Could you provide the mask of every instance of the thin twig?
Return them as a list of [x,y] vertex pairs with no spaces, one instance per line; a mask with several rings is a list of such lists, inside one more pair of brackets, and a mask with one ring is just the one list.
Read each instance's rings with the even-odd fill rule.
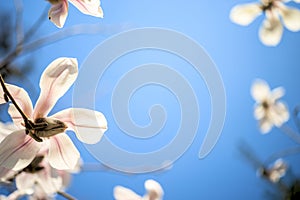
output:
[[58,191],[57,194],[63,197],[68,200],[76,200],[74,197],[62,191]]
[[21,50],[24,39],[23,24],[22,15],[23,17],[23,7],[22,0],[14,0],[14,3],[16,11],[16,22],[15,26],[16,30],[16,37],[17,45],[16,50],[19,51]]
[[71,26],[44,37],[36,40],[25,46],[24,47],[24,51],[33,51],[45,45],[46,45],[65,39],[68,37],[80,35],[89,34],[93,34],[102,33],[108,29],[108,28],[104,26],[97,23],[98,24],[83,24]]
[[300,111],[300,105],[299,105],[295,107],[293,114],[293,118],[297,128],[300,133],[300,121],[298,115]]
[[266,164],[264,165],[268,165],[268,164],[273,162],[278,159],[281,158],[295,154],[300,153],[300,147],[294,147],[292,148],[286,149],[279,152],[277,152],[273,154],[266,159],[264,163]]
[[16,108],[21,115],[25,123],[29,121],[28,118],[22,110],[18,105],[10,93],[6,86],[3,78],[1,74],[0,75],[0,82],[3,89],[4,95],[7,95],[8,99],[9,98]]
[[300,144],[300,135],[292,129],[286,125],[282,125],[280,128],[280,130],[293,140],[295,142],[299,144]]
[[[0,69],[7,67],[9,63],[10,63],[20,54],[25,50],[22,48],[20,48],[25,42],[27,40],[36,32],[42,23],[44,21],[41,19],[45,18],[45,14],[47,13],[48,7],[47,5],[44,10],[40,16],[32,26],[25,34],[22,38],[23,39],[17,39],[17,45],[14,50],[10,53],[1,61],[0,65]],[[20,19],[19,20],[17,16],[17,23],[19,23]],[[19,26],[18,24],[17,26]],[[18,35],[18,32],[17,33]]]

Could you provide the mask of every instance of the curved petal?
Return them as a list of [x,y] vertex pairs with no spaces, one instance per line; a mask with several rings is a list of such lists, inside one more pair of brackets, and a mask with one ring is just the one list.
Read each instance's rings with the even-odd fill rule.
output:
[[[28,94],[24,89],[14,85],[8,84],[6,84],[6,86],[12,96],[18,105],[22,110],[27,117],[31,117],[32,116],[33,108],[31,100]],[[2,87],[0,87],[0,104],[6,103],[5,99],[4,98],[4,93]],[[14,120],[14,117],[21,117],[21,115],[19,114],[17,115],[11,116]]]
[[144,185],[146,190],[148,191],[149,200],[156,200],[161,199],[164,193],[162,188],[160,184],[157,182],[151,179],[149,180],[147,180]]
[[80,155],[77,149],[74,145],[70,138],[65,134],[61,133],[50,138],[50,144],[48,158],[50,164],[53,168],[61,170],[73,169],[76,165],[79,159],[80,159]]
[[17,171],[22,169],[29,165],[36,155],[40,149],[42,144],[37,142],[33,139],[30,136],[26,135],[24,130],[20,130],[12,133],[7,136],[0,144],[0,166],[3,167]]
[[15,172],[11,170],[4,167],[1,167],[0,165],[0,181],[5,181],[3,182],[7,181],[7,178],[12,178],[7,176],[9,174],[10,175],[11,174],[13,176]]
[[73,58],[67,58],[63,57],[55,60],[51,63],[49,65],[45,70],[42,75],[40,81],[40,86],[41,92],[34,109],[34,119],[42,117],[46,117],[57,101],[60,97],[64,95],[65,92],[69,89],[76,79],[78,74],[78,66],[77,59]]
[[259,126],[261,133],[265,134],[269,132],[270,132],[270,131],[273,126],[273,124],[266,118],[265,118],[261,120],[260,119]]
[[51,117],[55,118],[63,122],[67,125],[69,129],[73,130],[76,134],[77,138],[81,141],[88,144],[94,144],[100,141],[104,133],[107,129],[107,122],[105,116],[101,113],[93,110],[78,108],[70,108],[61,111],[52,116]]
[[52,6],[49,11],[48,14],[49,20],[53,22],[58,28],[62,28],[64,26],[66,19],[68,15],[68,1],[66,0],[62,0],[52,4]]
[[59,191],[62,186],[62,178],[58,176],[56,177],[51,177],[49,172],[46,172],[44,169],[37,174],[37,182],[40,186],[43,191],[48,195],[52,195]]
[[4,123],[0,122],[0,143],[4,138],[5,137],[11,133],[17,130],[19,130],[18,127],[16,127],[14,123]]
[[276,46],[280,42],[282,35],[283,31],[283,27],[279,19],[280,18],[273,16],[275,17],[267,17],[263,22],[261,27],[259,31],[259,37],[263,44],[264,44],[268,46]]
[[235,23],[241,25],[246,26],[253,22],[262,12],[262,10],[259,3],[251,3],[249,4],[238,5],[234,7],[233,7],[230,13],[230,19]]
[[103,18],[103,11],[101,7],[100,6],[100,0],[69,0],[71,4],[72,4],[83,13],[89,15],[97,17],[99,17]]
[[12,119],[15,126],[19,129],[24,129],[24,121],[22,117],[19,112],[13,104],[10,104],[8,108],[8,112]]
[[257,102],[261,102],[267,99],[270,95],[270,90],[269,86],[266,81],[258,79],[254,81],[251,88],[251,94],[255,101],[256,100]]
[[27,194],[29,195],[33,193],[34,193],[33,187],[34,187],[36,180],[36,174],[26,173],[23,172],[16,176],[16,186],[18,190],[22,191]]
[[142,197],[136,194],[136,193],[129,189],[121,186],[116,186],[114,189],[114,196],[115,200],[142,200]]
[[282,87],[278,87],[274,89],[273,89],[271,93],[271,95],[272,101],[276,102],[275,101],[283,96],[284,96],[285,92],[284,88]]
[[286,7],[282,9],[280,9],[283,22],[286,28],[290,30],[295,32],[300,30],[300,11],[297,9],[295,9]]

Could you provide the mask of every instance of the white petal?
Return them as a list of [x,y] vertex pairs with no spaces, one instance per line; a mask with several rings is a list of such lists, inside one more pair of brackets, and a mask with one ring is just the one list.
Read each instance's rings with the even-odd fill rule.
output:
[[286,7],[286,8],[281,9],[281,14],[285,27],[291,31],[293,31],[295,32],[300,30],[300,11],[297,9],[290,8]]
[[106,119],[102,113],[93,110],[78,108],[69,108],[71,109],[66,109],[59,112],[52,116],[51,117],[55,118],[63,122],[67,125],[69,129],[73,130],[76,134],[77,138],[81,141],[85,143],[92,144],[99,142],[107,128],[107,123]]
[[283,95],[284,97],[285,91],[283,87],[279,87],[274,89],[273,89],[271,93],[271,97],[274,102],[278,99],[282,97]]
[[71,3],[76,7],[83,13],[89,15],[97,17],[99,17],[103,18],[103,11],[101,7],[100,6],[100,0],[69,0],[70,2]]
[[66,19],[68,15],[68,1],[66,0],[62,0],[57,3],[52,4],[52,6],[49,11],[48,14],[49,20],[53,22],[58,28],[62,28],[64,26]]
[[40,149],[42,144],[37,142],[29,136],[26,135],[24,130],[20,130],[12,133],[7,136],[0,144],[0,166],[17,171],[22,169],[29,165],[36,155]]
[[17,128],[14,123],[4,123],[0,122],[0,143],[4,138],[5,137],[11,133],[17,130],[18,130],[18,126]]
[[270,89],[268,83],[263,80],[258,79],[254,81],[251,88],[251,94],[254,99],[258,102],[261,103],[263,101],[264,101],[269,98],[270,94]]
[[260,4],[256,3],[251,3],[249,4],[238,5],[234,7],[233,7],[230,13],[230,17],[231,21],[240,25],[246,26],[253,22],[256,17],[260,15],[262,12],[262,8],[261,10]]
[[0,166],[0,181],[7,182],[5,181],[9,181],[6,179],[10,179],[16,172],[15,172],[11,170]]
[[149,180],[147,180],[144,185],[145,185],[145,187],[148,192],[149,200],[156,200],[161,199],[164,193],[162,188],[161,185],[157,182],[151,179]]
[[32,194],[34,192],[33,188],[35,184],[36,179],[36,175],[34,174],[28,173],[24,173],[24,172],[17,175],[16,180],[16,186],[18,189],[18,190],[22,191],[27,194]]
[[49,65],[45,70],[42,75],[40,81],[40,86],[41,92],[34,109],[34,119],[47,116],[47,115],[53,107],[59,98],[65,94],[68,89],[69,89],[76,79],[78,74],[78,64],[76,58],[67,58],[63,57],[55,60],[51,63]]
[[283,32],[283,27],[278,17],[267,17],[263,22],[261,27],[259,31],[259,37],[263,44],[267,45],[268,46],[274,46],[278,45],[281,39]]
[[262,134],[266,134],[266,133],[270,132],[270,131],[273,126],[273,125],[269,120],[265,118],[265,119],[260,120],[259,123],[260,130]]
[[76,165],[80,156],[80,155],[77,149],[74,145],[70,138],[64,133],[61,133],[50,138],[50,143],[48,159],[51,166],[56,169],[63,170],[71,169],[75,168]]
[[[14,85],[8,84],[6,84],[7,88],[14,99],[20,108],[21,108],[25,115],[30,118],[32,114],[33,108],[31,100],[28,94],[24,89]],[[5,99],[4,98],[4,93],[2,87],[0,87],[0,104],[6,103]],[[15,115],[11,116],[13,120],[15,118],[13,117],[17,117],[21,118],[21,116],[19,113],[17,116]]]
[[51,177],[51,176],[50,172],[43,170],[41,170],[41,171],[37,173],[37,182],[40,186],[43,191],[48,195],[52,195],[56,193],[62,186],[62,178],[58,176],[59,177]]
[[114,189],[114,196],[115,200],[141,200],[142,198],[142,197],[136,194],[136,193],[129,189],[121,186],[116,186]]
[[262,105],[260,104],[261,105],[257,105],[254,109],[254,115],[255,119],[259,120],[265,117],[266,113],[266,111]]

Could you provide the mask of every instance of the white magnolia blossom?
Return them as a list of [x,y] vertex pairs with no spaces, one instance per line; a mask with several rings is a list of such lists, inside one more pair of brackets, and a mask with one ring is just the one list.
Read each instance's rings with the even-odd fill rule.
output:
[[163,199],[163,195],[164,193],[162,188],[160,184],[157,182],[151,179],[149,180],[147,180],[144,185],[147,192],[144,196],[141,196],[137,194],[131,190],[127,188],[120,186],[116,186],[114,189],[114,196],[115,200],[161,200]]
[[[289,30],[295,32],[300,30],[300,10],[286,6],[285,4],[288,0],[261,0],[261,3],[249,3],[235,6],[231,11],[230,15],[230,19],[235,23],[241,25],[246,26],[253,22],[257,17],[263,13],[265,13],[265,18],[260,28],[259,33],[259,37],[262,42],[266,45],[271,46],[276,46],[280,42],[283,32],[283,28],[282,23]],[[293,0],[299,4],[300,0]]]
[[48,14],[49,18],[57,27],[61,28],[64,26],[66,19],[68,15],[68,1],[72,4],[83,13],[87,15],[103,18],[103,11],[101,7],[100,6],[100,0],[47,0],[53,5],[50,9]]
[[[107,122],[103,114],[99,112],[91,110],[78,108],[71,108],[63,110],[51,116],[47,116],[58,100],[70,87],[74,82],[77,77],[78,71],[78,67],[77,60],[73,58],[58,58],[51,63],[44,71],[40,80],[40,95],[33,110],[32,103],[26,91],[18,86],[5,84],[19,106],[28,118],[34,122],[43,122],[47,124],[47,127],[41,130],[32,132],[25,134],[24,120],[13,104],[10,104],[9,113],[15,124],[19,129],[7,135],[0,144],[0,174],[2,174],[1,169],[10,169],[16,171],[21,170],[30,164],[42,147],[48,148],[48,153],[47,158],[51,167],[62,170],[73,169],[78,162],[80,155],[77,149],[67,134],[64,133],[66,129],[72,130],[80,141],[91,144],[97,143],[102,137],[107,128]],[[3,91],[1,87],[0,92],[0,104],[5,102]],[[36,141],[38,137],[40,141]]]
[[273,165],[266,169],[265,168],[261,168],[259,172],[260,175],[266,178],[273,183],[276,183],[285,175],[288,168],[287,164],[281,159],[279,159],[275,161]]
[[289,119],[289,114],[287,106],[282,102],[278,100],[284,95],[284,89],[281,87],[276,88],[271,91],[268,84],[262,80],[257,80],[252,84],[251,92],[252,96],[256,102],[254,110],[254,116],[259,122],[260,131],[263,133],[268,133],[274,125],[277,127],[279,127]]

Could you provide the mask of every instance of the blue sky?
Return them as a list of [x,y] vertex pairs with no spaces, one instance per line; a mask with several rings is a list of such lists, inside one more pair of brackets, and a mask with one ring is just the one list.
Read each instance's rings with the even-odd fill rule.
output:
[[[97,23],[109,29],[100,34],[75,36],[49,45],[31,53],[35,61],[34,70],[26,75],[36,90],[30,93],[35,102],[38,96],[38,85],[39,77],[45,67],[54,59],[63,56],[78,58],[80,68],[92,50],[98,45],[122,31],[131,30],[135,28],[154,27],[170,29],[185,35],[198,43],[208,54],[215,64],[223,81],[226,93],[226,117],[221,137],[212,152],[202,160],[198,158],[199,149],[207,129],[211,114],[210,95],[202,77],[196,74],[188,63],[173,55],[164,52],[143,50],[126,55],[114,62],[98,84],[95,94],[96,104],[91,106],[104,113],[108,120],[109,129],[106,133],[108,138],[116,145],[129,151],[143,152],[152,151],[161,147],[175,137],[180,121],[180,111],[176,97],[167,90],[157,85],[150,85],[135,93],[129,103],[129,108],[133,121],[140,126],[149,125],[148,109],[155,104],[163,104],[167,114],[167,121],[160,133],[149,141],[131,138],[124,134],[114,120],[111,109],[111,96],[112,90],[123,75],[131,69],[139,65],[147,63],[160,63],[165,64],[183,74],[190,83],[195,92],[200,110],[200,116],[199,128],[193,142],[180,158],[173,163],[173,167],[169,170],[143,174],[129,174],[112,171],[103,167],[96,171],[86,171],[74,176],[73,181],[67,191],[79,199],[113,199],[113,186],[122,185],[130,188],[140,194],[144,193],[144,181],[151,178],[160,182],[165,191],[165,199],[177,200],[182,199],[265,199],[265,190],[271,188],[267,181],[257,178],[255,169],[239,154],[238,146],[241,141],[246,141],[252,148],[262,161],[273,153],[297,145],[277,129],[273,129],[271,133],[266,135],[261,135],[257,127],[257,123],[253,117],[253,109],[254,101],[250,94],[250,88],[254,79],[261,78],[267,81],[272,88],[283,86],[286,90],[286,95],[282,98],[288,104],[290,113],[299,102],[299,86],[300,62],[298,57],[300,42],[300,32],[293,33],[285,29],[281,43],[276,47],[266,47],[258,40],[258,30],[262,20],[262,16],[246,27],[242,27],[231,22],[229,18],[230,10],[234,5],[251,1],[220,1],[213,0],[199,1],[191,0],[183,2],[177,0],[155,1],[123,1],[119,0],[111,1],[102,0],[101,4],[104,11],[104,18],[100,19],[84,15],[71,5],[65,27],[84,23],[93,24]],[[24,23],[26,27],[30,26],[47,5],[46,1],[32,1],[24,1]],[[71,88],[58,102],[52,113],[72,105],[73,92]],[[51,23],[46,18],[40,29],[33,39],[49,34],[59,30]],[[82,153],[83,160],[89,163],[97,163],[97,159],[93,158],[84,145],[72,138]],[[0,6],[8,10],[13,10],[13,4],[9,1],[3,1]],[[292,167],[299,165],[299,157],[288,157]],[[11,81],[23,86],[17,79]],[[300,171],[293,168],[294,172],[299,175]],[[294,124],[290,120],[289,125],[294,128]],[[296,3],[289,4],[300,8]],[[28,90],[28,86],[23,87]]]

